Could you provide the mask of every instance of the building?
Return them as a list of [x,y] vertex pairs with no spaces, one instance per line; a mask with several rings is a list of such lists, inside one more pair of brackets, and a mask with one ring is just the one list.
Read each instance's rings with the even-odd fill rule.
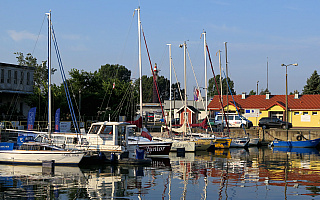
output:
[[[276,117],[282,120],[288,121],[293,124],[293,127],[320,127],[320,95],[299,95],[298,93],[293,95],[288,95],[288,120],[286,118],[286,95],[273,95],[269,94],[263,95],[247,95],[244,93],[241,95],[233,95],[233,97],[230,94],[226,103],[226,95],[224,95],[222,100],[224,111],[229,110],[229,112],[237,112],[237,108],[241,115],[243,115],[253,122],[254,126],[257,126],[260,118],[265,117]],[[208,109],[211,114],[221,111],[221,107],[220,100],[217,94],[212,100],[208,106]],[[234,98],[235,103],[233,102],[233,98]]]
[[[194,124],[198,123],[198,117],[199,111],[195,108],[192,106],[187,106],[186,113],[187,111],[187,118],[186,122],[189,124]],[[185,110],[185,106],[181,107],[177,112],[179,113],[180,117],[180,122],[181,124],[184,123]]]
[[[0,109],[0,117],[3,120],[9,120],[10,118],[11,111],[15,110],[17,112],[21,113],[26,120],[30,107],[25,103],[26,96],[33,93],[33,76],[35,69],[34,67],[30,67],[4,63],[0,63]],[[12,120],[21,120],[19,119],[11,119]]]

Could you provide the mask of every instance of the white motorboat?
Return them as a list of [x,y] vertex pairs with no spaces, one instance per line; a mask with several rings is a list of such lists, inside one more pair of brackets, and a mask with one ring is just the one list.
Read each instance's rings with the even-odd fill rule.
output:
[[260,138],[250,138],[249,145],[250,146],[257,146],[260,141]]
[[231,145],[230,143],[230,148],[232,147],[236,147],[241,148],[248,147],[248,146],[250,139],[249,137],[245,137],[241,138],[232,138]]

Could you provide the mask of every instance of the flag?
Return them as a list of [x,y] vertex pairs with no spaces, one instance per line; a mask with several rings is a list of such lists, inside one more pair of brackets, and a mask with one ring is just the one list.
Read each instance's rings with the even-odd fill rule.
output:
[[144,127],[142,130],[141,136],[142,136],[150,140],[151,142],[152,138],[152,137],[149,131]]
[[199,91],[196,87],[194,90],[194,101],[198,101],[199,99]]
[[134,121],[126,121],[129,123],[133,125],[135,125],[139,128],[142,128],[142,117],[139,117],[139,119]]
[[27,124],[28,130],[32,130],[34,126],[35,117],[36,113],[36,107],[34,107],[30,109],[28,113],[28,117]]
[[59,107],[56,111],[55,116],[55,132],[60,132],[60,109]]

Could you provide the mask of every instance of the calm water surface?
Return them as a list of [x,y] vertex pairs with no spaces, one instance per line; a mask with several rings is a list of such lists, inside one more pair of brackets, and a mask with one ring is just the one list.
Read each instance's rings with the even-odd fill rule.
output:
[[0,165],[0,199],[175,199],[285,199],[320,199],[320,160],[319,151],[315,149],[283,149],[249,148],[248,150],[242,149],[218,150],[211,152],[186,153],[184,157],[177,157],[175,153],[170,154],[168,159],[153,160],[152,165],[143,167],[122,165],[114,166],[109,165],[84,167],[64,167],[56,166],[53,175],[43,170],[41,166],[5,165]]

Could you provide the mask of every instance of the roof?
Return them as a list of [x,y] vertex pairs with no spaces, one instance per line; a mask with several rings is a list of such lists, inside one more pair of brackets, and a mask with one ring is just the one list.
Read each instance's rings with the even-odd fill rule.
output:
[[[233,97],[230,94],[228,97],[228,102],[226,102],[227,96],[223,94],[223,108],[228,104],[234,106],[233,99],[238,108],[243,109],[254,109],[267,110],[276,105],[277,105],[285,109],[286,101],[286,95],[270,95],[270,99],[266,99],[266,95],[246,95],[246,99],[242,99],[242,95],[233,95]],[[320,110],[320,95],[299,95],[299,99],[294,99],[295,95],[288,95],[288,110]],[[215,110],[220,110],[221,108],[220,102],[218,96],[216,94],[208,106],[208,109]]]
[[[198,113],[199,111],[199,110],[192,106],[190,106],[188,105],[187,107],[190,111],[194,113]],[[176,112],[179,112],[183,110],[185,106],[183,106]]]

